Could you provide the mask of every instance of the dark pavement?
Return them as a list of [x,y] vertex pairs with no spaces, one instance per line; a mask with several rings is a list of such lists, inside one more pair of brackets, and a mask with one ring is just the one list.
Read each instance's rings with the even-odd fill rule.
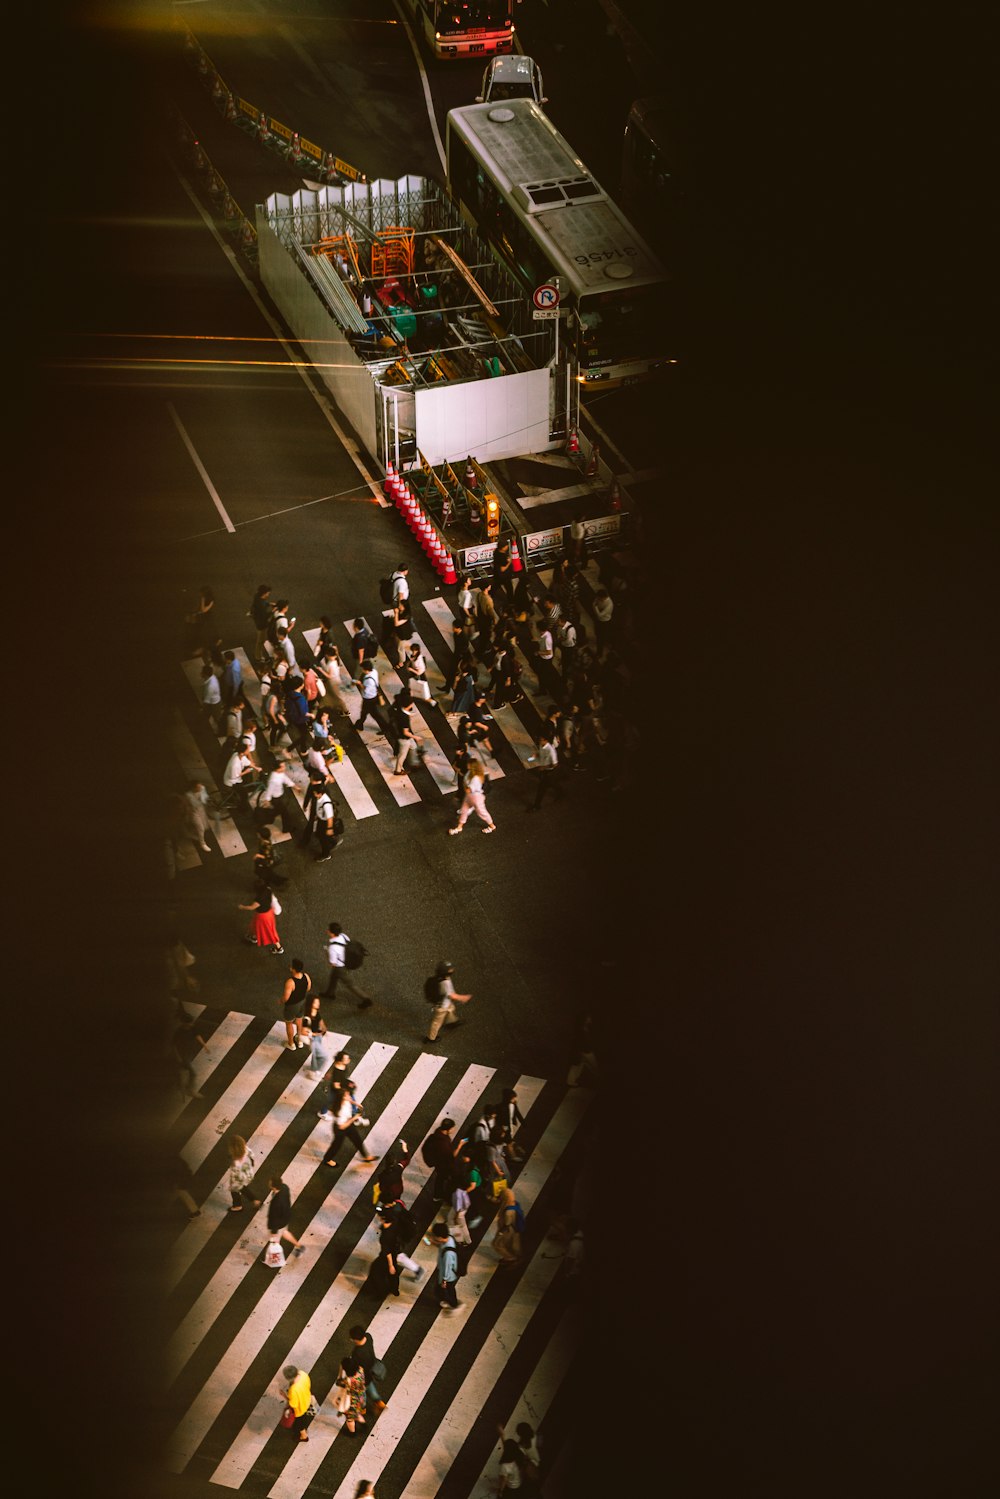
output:
[[[551,809],[520,834],[512,777],[495,791],[496,838],[433,841],[425,806],[378,819],[365,854],[345,842],[343,889],[360,882],[393,946],[391,1003],[405,1004],[420,940],[448,938],[455,964],[479,965],[493,1018],[516,1013],[531,1046],[555,1045],[531,1005],[576,1005],[579,982],[598,1007],[614,1114],[593,1165],[603,1186],[604,1295],[592,1311],[592,1365],[643,1387],[621,1422],[582,1444],[594,1485],[653,1462],[681,1494],[988,1494],[996,1236],[984,1147],[995,1125],[996,740],[990,652],[996,513],[982,453],[986,408],[974,172],[934,144],[908,75],[879,73],[893,38],[868,32],[861,60],[847,36],[800,67],[804,37],[731,14],[725,27],[675,21],[669,57],[694,162],[679,273],[690,287],[690,371],[655,428],[671,474],[663,506],[647,518],[655,587],[646,617],[648,715],[640,800],[628,819],[609,816],[599,802]],[[45,1287],[46,1323],[32,1305],[17,1338],[52,1384],[80,1392],[54,1419],[49,1464],[99,1469],[92,1492],[135,1494],[157,1343],[141,1214],[144,1012],[163,915],[147,814],[162,707],[178,690],[174,652],[179,589],[211,580],[234,626],[262,567],[338,620],[399,550],[394,516],[359,505],[344,543],[338,504],[194,542],[165,542],[215,518],[164,418],[165,399],[181,401],[246,519],[283,497],[332,492],[355,481],[309,397],[282,374],[268,399],[241,374],[234,390],[169,392],[142,378],[118,390],[36,366],[23,488],[37,507],[19,607],[65,675],[68,638],[84,657],[65,691],[82,830],[70,843],[52,793],[26,805],[9,832],[31,893],[25,944],[68,981],[60,1003],[77,1052],[78,1114],[41,1113],[34,1077],[20,1106],[35,1129],[29,1173],[58,1179],[31,1213],[35,1245],[22,1282]],[[124,81],[108,38],[87,47],[88,90],[67,74],[69,48],[54,58],[65,89],[47,128],[63,141],[91,85],[105,84],[96,119],[131,110],[140,127],[98,174],[66,186],[36,263],[35,294],[19,333],[44,365],[83,331],[261,333],[245,295],[160,159],[146,95]],[[976,87],[962,85],[962,38],[923,35],[910,16],[906,53],[935,55],[952,115],[974,139]],[[226,869],[213,877],[206,960],[221,985],[230,939]],[[280,407],[292,433],[279,462],[247,463],[250,433],[263,451]],[[51,298],[71,219],[77,297]],[[313,879],[299,917],[303,943],[330,912]],[[233,945],[233,968],[266,1006],[269,979]],[[937,162],[933,223],[926,216],[927,162]],[[595,977],[595,954],[612,957],[612,983]],[[841,109],[843,76],[854,79],[849,120]],[[346,907],[367,941],[367,906]]]

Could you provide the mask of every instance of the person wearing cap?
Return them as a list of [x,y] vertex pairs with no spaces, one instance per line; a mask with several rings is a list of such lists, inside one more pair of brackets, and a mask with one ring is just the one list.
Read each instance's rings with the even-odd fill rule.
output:
[[310,1376],[304,1371],[299,1369],[294,1365],[289,1364],[283,1368],[283,1377],[288,1383],[285,1393],[285,1398],[293,1413],[294,1418],[292,1428],[301,1443],[309,1440],[306,1428],[311,1420],[312,1394]]
[[460,1024],[455,1008],[456,1003],[465,1004],[472,998],[472,994],[456,994],[453,979],[454,967],[449,961],[442,961],[436,967],[435,976],[438,981],[438,996],[427,1035],[424,1039],[429,1044],[435,1043],[443,1026]]

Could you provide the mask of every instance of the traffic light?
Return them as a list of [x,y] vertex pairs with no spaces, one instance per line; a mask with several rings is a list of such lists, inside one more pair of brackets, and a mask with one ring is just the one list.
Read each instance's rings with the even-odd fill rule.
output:
[[498,502],[495,496],[489,494],[486,498],[486,535],[488,540],[495,540],[499,538],[500,520],[500,515]]

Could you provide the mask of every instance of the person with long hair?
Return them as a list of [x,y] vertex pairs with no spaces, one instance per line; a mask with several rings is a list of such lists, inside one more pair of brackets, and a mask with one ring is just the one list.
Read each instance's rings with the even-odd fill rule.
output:
[[470,814],[474,811],[483,823],[482,833],[491,833],[495,831],[495,825],[486,807],[484,794],[485,776],[485,767],[479,759],[471,758],[469,762],[465,793],[458,811],[457,824],[448,830],[451,835],[461,833]]
[[255,882],[254,899],[250,904],[239,903],[238,909],[252,912],[250,931],[243,939],[246,943],[260,947],[268,947],[272,955],[279,955],[284,952],[276,926],[273,892],[261,880]]
[[255,1172],[255,1163],[253,1155],[247,1143],[241,1136],[233,1134],[227,1143],[230,1160],[228,1183],[232,1199],[231,1213],[242,1212],[245,1204],[257,1209],[262,1203],[252,1195],[251,1186]]

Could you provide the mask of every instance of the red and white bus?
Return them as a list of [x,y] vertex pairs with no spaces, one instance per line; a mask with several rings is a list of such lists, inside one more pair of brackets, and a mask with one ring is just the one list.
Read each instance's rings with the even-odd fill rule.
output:
[[422,27],[429,46],[438,58],[481,56],[513,51],[515,29],[513,15],[515,0],[406,0],[418,25]]

